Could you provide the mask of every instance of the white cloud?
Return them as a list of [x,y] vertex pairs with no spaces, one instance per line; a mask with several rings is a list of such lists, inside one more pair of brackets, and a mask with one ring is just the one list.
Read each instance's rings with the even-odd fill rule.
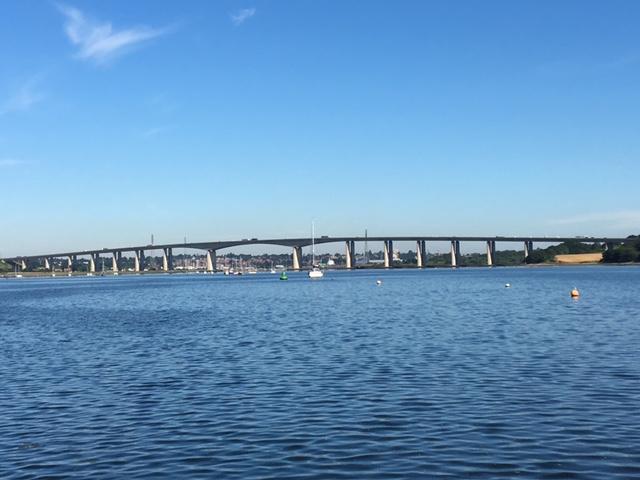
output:
[[101,64],[105,63],[140,43],[153,38],[167,33],[168,29],[155,29],[145,26],[141,26],[119,31],[114,31],[110,23],[102,23],[89,19],[78,9],[67,6],[59,6],[60,11],[66,16],[65,31],[71,43],[79,47],[78,57],[84,60],[91,60]]
[[552,225],[573,225],[578,226],[582,225],[588,227],[598,226],[602,229],[608,229],[622,231],[627,231],[631,234],[640,230],[640,211],[620,211],[616,212],[603,212],[583,214],[556,220],[549,223]]
[[230,15],[232,21],[237,25],[244,23],[247,19],[255,15],[257,9],[253,8],[247,9],[241,9],[236,13]]
[[19,161],[14,159],[0,159],[0,168],[11,167],[21,164],[22,162]]
[[28,110],[32,106],[42,100],[43,95],[37,91],[36,86],[37,80],[30,80],[22,85],[8,98],[0,106],[0,116],[11,112]]
[[144,138],[149,138],[154,137],[163,133],[171,129],[167,126],[162,126],[160,127],[156,127],[150,128],[143,133]]
[[149,104],[158,112],[164,114],[168,114],[173,112],[178,107],[178,103],[175,101],[173,101],[169,95],[162,93],[154,96],[149,100]]

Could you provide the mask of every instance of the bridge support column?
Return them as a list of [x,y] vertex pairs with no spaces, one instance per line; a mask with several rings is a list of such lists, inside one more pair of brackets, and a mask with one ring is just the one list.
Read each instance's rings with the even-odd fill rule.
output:
[[89,265],[89,271],[90,273],[94,273],[95,271],[95,266],[96,262],[99,258],[99,254],[90,254]]
[[136,272],[140,272],[142,266],[144,261],[144,251],[142,250],[138,250],[134,251],[134,253],[135,257],[134,262],[134,271]]
[[426,256],[426,241],[424,240],[418,240],[417,243],[417,264],[418,268],[422,268],[426,266],[427,257]]
[[210,273],[214,273],[217,268],[217,266],[216,251],[211,249],[207,250],[206,257],[206,271]]
[[385,240],[384,243],[384,264],[385,268],[393,268],[393,241],[391,240]]
[[300,270],[300,267],[302,255],[302,247],[296,246],[298,247],[293,247],[292,257],[293,263],[293,269],[296,270]]
[[68,263],[68,270],[70,274],[73,270],[73,264],[75,261],[76,260],[75,257],[70,256],[69,255],[67,259]]
[[52,269],[53,262],[53,258],[45,258],[45,269],[47,270]]
[[121,262],[122,253],[120,252],[113,252],[112,255],[112,263],[113,267],[112,268],[114,273],[120,272],[119,271]]
[[27,266],[25,261],[23,259],[20,263],[21,271],[23,271],[27,269]]
[[172,248],[163,248],[163,270],[166,272],[173,270],[173,265]]
[[345,242],[346,250],[346,268],[351,269],[355,268],[356,259],[355,250],[355,241],[349,240]]
[[528,240],[524,242],[524,252],[525,260],[533,251],[533,242],[529,240]]
[[460,242],[457,240],[452,240],[451,243],[451,263],[452,267],[457,267],[459,263],[460,257]]
[[494,240],[489,240],[485,243],[487,243],[487,265],[489,266],[493,266],[495,259],[496,245]]

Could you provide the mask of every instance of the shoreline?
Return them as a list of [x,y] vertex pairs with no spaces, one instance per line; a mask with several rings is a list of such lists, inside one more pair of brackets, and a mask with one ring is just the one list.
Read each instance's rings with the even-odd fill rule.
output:
[[[351,270],[411,270],[487,268],[520,268],[570,267],[591,266],[599,266],[603,267],[614,266],[627,266],[631,267],[636,266],[640,266],[640,262],[618,263],[586,262],[555,262],[551,263],[529,264],[508,264],[488,266],[489,265],[464,265],[453,267],[449,265],[427,265],[421,268],[413,265],[395,266],[392,268],[360,266]],[[74,273],[70,274],[62,272],[54,274],[39,272],[24,272],[16,274],[15,272],[8,272],[0,276],[0,280],[6,280],[24,278],[67,278],[98,277],[160,275],[224,275],[222,271],[218,272],[208,273],[197,271],[187,273],[180,271],[173,271],[169,272],[159,271],[146,271],[144,272],[120,272],[116,275],[112,273],[105,272],[105,275],[97,274],[89,275],[85,272]],[[327,271],[342,271],[347,269],[327,269]],[[267,270],[258,274],[271,274]],[[306,269],[300,269],[299,272],[304,272]],[[294,270],[287,270],[291,272],[297,272]]]

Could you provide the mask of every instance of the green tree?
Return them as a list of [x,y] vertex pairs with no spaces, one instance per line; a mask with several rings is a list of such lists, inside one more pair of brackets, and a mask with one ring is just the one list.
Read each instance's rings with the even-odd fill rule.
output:
[[634,246],[628,245],[623,245],[611,250],[607,250],[603,255],[603,263],[624,263],[640,261],[640,255],[638,251]]
[[640,262],[640,238],[635,235],[631,235],[624,243],[604,252],[602,262],[605,263],[617,263]]
[[527,256],[525,260],[526,264],[534,264],[541,263],[545,262],[549,260],[549,255],[547,251],[540,249],[536,249]]

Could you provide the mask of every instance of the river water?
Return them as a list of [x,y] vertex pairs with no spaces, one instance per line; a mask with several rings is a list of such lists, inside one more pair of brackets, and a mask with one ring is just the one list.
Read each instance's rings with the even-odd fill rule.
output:
[[[0,280],[0,478],[278,479],[509,478],[540,479],[640,479],[640,267],[603,267],[495,268],[328,272],[322,280],[309,280],[304,273],[291,273],[285,283],[275,275],[159,275]],[[581,292],[576,300],[569,296],[574,286]]]

